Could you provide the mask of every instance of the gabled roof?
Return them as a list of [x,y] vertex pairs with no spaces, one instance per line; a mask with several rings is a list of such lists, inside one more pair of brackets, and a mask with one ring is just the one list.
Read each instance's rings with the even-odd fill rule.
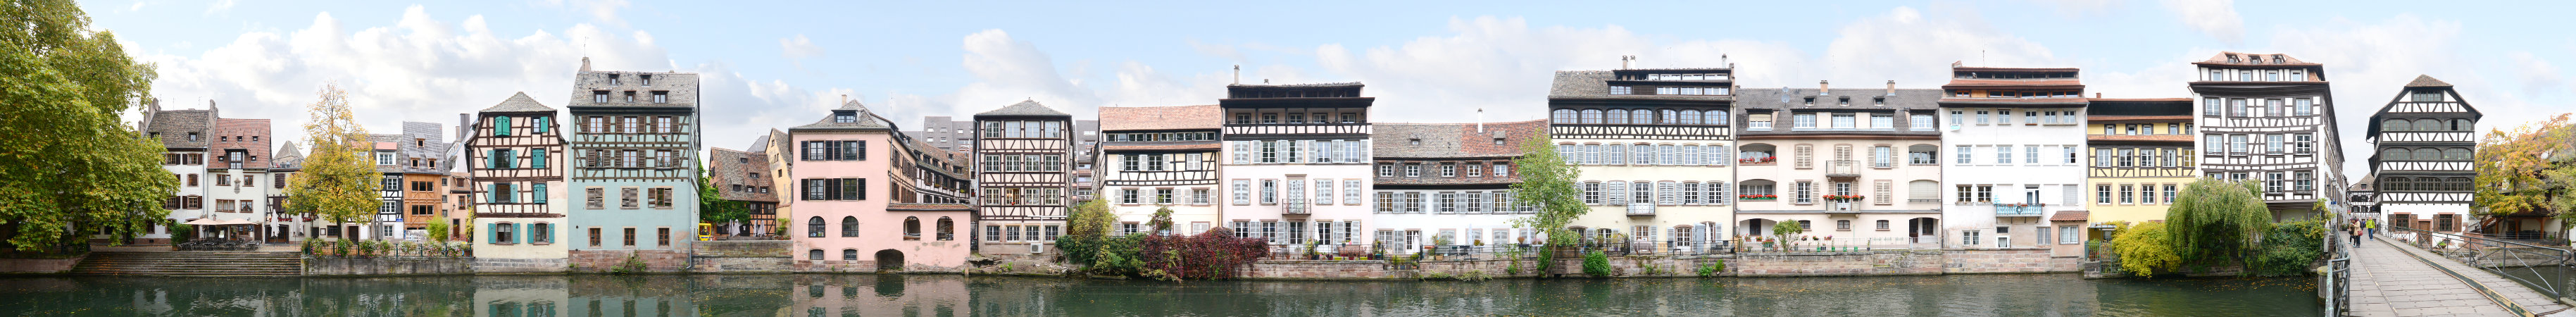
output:
[[[831,114],[824,117],[815,123],[791,128],[788,130],[889,130],[894,129],[894,125],[888,121],[873,114],[856,100],[845,101],[841,107],[833,110]],[[855,115],[855,122],[835,122],[834,118],[843,114]]]
[[305,158],[303,152],[295,141],[283,141],[283,145],[273,152],[271,161],[276,168],[285,168],[299,166]]
[[1100,131],[1146,130],[1220,129],[1222,125],[1223,110],[1217,105],[1194,105],[1188,106],[1143,107],[1102,107],[1099,111]]
[[1031,100],[1017,103],[998,109],[976,114],[976,116],[1062,116],[1071,117],[1066,113],[1058,111]]
[[556,109],[546,106],[535,100],[523,92],[518,92],[512,96],[493,106],[480,110],[480,112],[554,112]]
[[2404,86],[2407,87],[2452,87],[2452,85],[2446,82],[2433,78],[2428,75],[2419,75],[2419,76]]
[[[161,142],[168,148],[206,148],[210,146],[214,138],[211,133],[215,123],[213,110],[205,109],[195,109],[193,110],[164,110],[148,116],[149,120],[146,124],[145,132],[158,133],[161,137]],[[196,133],[200,136],[193,142],[186,137],[190,133]]]
[[[1378,123],[1371,126],[1372,156],[1378,158],[1446,158],[1519,157],[1521,143],[1546,129],[1548,123],[1543,120],[1514,122],[1485,123],[1481,133],[1476,123],[1449,123],[1427,124],[1401,123]],[[1499,145],[1494,142],[1496,138],[1504,139]]]

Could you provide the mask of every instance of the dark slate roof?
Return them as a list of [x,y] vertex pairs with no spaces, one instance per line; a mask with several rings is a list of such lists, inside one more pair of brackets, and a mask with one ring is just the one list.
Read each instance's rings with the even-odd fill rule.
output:
[[[869,111],[856,100],[847,101],[839,108],[832,110],[832,114],[823,117],[815,123],[790,128],[790,130],[887,130],[894,129],[894,125]],[[833,117],[844,113],[857,115],[855,122],[847,123],[834,122]]]
[[2419,75],[2419,76],[2404,86],[2407,87],[2453,87],[2449,83],[2438,80],[2427,75]]
[[504,101],[491,107],[483,109],[479,112],[554,112],[556,109],[548,107],[535,100],[523,92],[519,92]]
[[[1551,85],[1548,98],[1605,98],[1659,100],[1733,100],[1738,96],[1722,95],[1610,95],[1609,82],[1617,78],[1615,71],[1558,71]],[[1675,82],[1679,83],[1702,83],[1700,82]]]
[[[1427,124],[1403,123],[1378,123],[1373,125],[1371,133],[1373,158],[1463,158],[1486,157],[1514,157],[1520,155],[1519,147],[1522,142],[1546,129],[1547,123],[1542,120],[1516,122],[1485,123],[1483,132],[1478,132],[1476,123],[1449,123]],[[1494,144],[1493,138],[1504,138],[1503,144]],[[1414,144],[1416,139],[1421,144]]]
[[751,153],[765,153],[768,147],[771,137],[768,133],[764,133],[756,138],[755,139],[751,146],[746,148]]
[[[214,127],[214,115],[213,110],[197,109],[195,110],[164,110],[149,116],[150,120],[147,124],[146,132],[159,133],[162,143],[168,148],[208,148],[214,139],[211,132]],[[186,136],[190,132],[198,133],[199,137],[196,141],[189,141]]]
[[[1874,113],[1901,112],[1908,114],[1932,114],[1939,110],[1938,100],[1942,99],[1944,91],[1940,89],[1895,89],[1892,96],[1883,88],[1834,89],[1822,96],[1817,88],[1748,88],[1737,90],[1736,108],[1743,109],[1733,120],[1740,125],[1747,121],[1752,114],[1767,113],[1771,110],[1787,110],[1792,113],[1837,112],[1870,112]],[[1745,136],[1798,135],[1822,134],[1827,135],[1870,134],[1875,135],[1912,135],[1939,136],[1938,129],[1918,131],[1911,129],[1911,120],[1900,117],[1892,121],[1899,126],[1892,130],[1793,130],[1790,117],[1783,113],[1776,120],[1772,131],[1740,131]],[[1842,98],[1849,98],[1850,106],[1839,105]],[[1806,106],[1809,97],[1815,98],[1814,106]],[[1887,99],[1883,104],[1874,101],[1881,98]]]
[[1032,100],[1013,104],[999,109],[976,114],[976,116],[1063,116],[1070,117],[1069,114],[1055,110],[1036,102]]
[[285,168],[300,167],[301,163],[305,158],[303,152],[295,141],[283,141],[283,145],[273,152],[271,161],[275,168]]

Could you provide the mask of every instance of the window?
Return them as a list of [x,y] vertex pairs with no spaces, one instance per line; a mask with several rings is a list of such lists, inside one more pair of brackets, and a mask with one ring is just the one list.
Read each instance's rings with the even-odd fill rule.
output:
[[1278,181],[1274,179],[1263,179],[1261,182],[1261,193],[1260,202],[1263,204],[1275,204],[1279,201],[1277,200],[1278,188]]
[[1995,146],[1996,159],[1997,158],[1996,164],[2009,164],[2013,163],[2013,146],[2005,145],[2003,146]]
[[1881,145],[1872,148],[1873,167],[1880,168],[1892,168],[1893,164],[1892,147]]
[[1812,182],[1808,181],[1799,181],[1795,183],[1795,196],[1794,194],[1795,203],[1802,204],[1810,204],[1814,203],[1813,198],[1813,189]]
[[2248,153],[2247,144],[2250,138],[2250,135],[2238,134],[2233,135],[2229,135],[2229,152],[2233,154],[2241,154]]
[[1856,120],[1854,114],[1833,114],[1831,118],[1832,129],[1851,129],[1855,128]]
[[1793,114],[1793,128],[1798,129],[1811,129],[1816,127],[1816,119],[1814,114]]

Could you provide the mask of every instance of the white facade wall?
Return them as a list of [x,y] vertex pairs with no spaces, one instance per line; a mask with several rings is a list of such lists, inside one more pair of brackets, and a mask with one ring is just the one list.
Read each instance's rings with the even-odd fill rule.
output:
[[[204,179],[207,170],[203,164],[178,164],[162,166],[177,179],[179,186],[171,195],[181,197],[197,196],[202,197],[207,195],[207,185],[211,185],[210,180]],[[193,209],[187,208],[184,201],[179,209],[170,209],[167,218],[175,222],[185,222],[192,219],[208,217],[213,209],[213,198],[206,198],[203,205]],[[144,239],[172,239],[170,226],[156,226],[152,233],[139,236]],[[210,161],[214,158],[202,151],[178,151],[169,153],[184,155],[198,155]],[[200,179],[196,186],[190,186],[186,180],[192,175]]]
[[[1543,242],[1534,228],[1516,227],[1512,221],[1534,215],[1535,208],[1513,208],[1508,200],[1499,200],[1509,189],[1416,189],[1371,191],[1369,206],[1376,209],[1371,222],[1378,231],[1364,233],[1378,235],[1370,238],[1389,243],[1388,253],[1407,254],[1420,251],[1423,247],[1437,245],[1443,235],[1449,237],[1449,245],[1484,246]],[[1444,206],[1443,196],[1451,197]]]
[[[2086,137],[2080,108],[1944,108],[1941,115],[1944,123],[1942,146],[1942,201],[1950,205],[1942,210],[1946,235],[1961,238],[1944,241],[1945,247],[2031,247],[2045,239],[2037,232],[2051,226],[2045,219],[2061,211],[2083,210],[2087,175]],[[1998,215],[1998,208],[2014,211],[2008,215]],[[1972,230],[1977,240],[1965,240]],[[2015,205],[2038,204],[2037,209]]]
[[[1276,156],[1278,163],[1261,163],[1260,141],[1234,140],[1228,142],[1220,155],[1221,193],[1218,197],[1223,225],[1236,229],[1238,236],[1269,238],[1274,244],[1296,244],[1301,237],[1310,244],[1318,227],[1330,222],[1337,230],[1354,231],[1346,240],[1338,234],[1330,238],[1356,244],[1369,244],[1372,235],[1359,233],[1377,230],[1376,226],[1367,222],[1374,216],[1366,197],[1371,189],[1371,171],[1367,140],[1335,140],[1339,143],[1357,144],[1358,153],[1337,154],[1333,163],[1311,163],[1311,145],[1301,145],[1294,161],[1289,160],[1284,147]],[[1312,202],[1306,214],[1286,214],[1288,207],[1297,197]],[[1330,194],[1319,195],[1317,181],[1331,180]],[[1324,143],[1317,140],[1277,140],[1281,142]],[[1304,233],[1292,235],[1290,229],[1301,226]]]
[[[1584,189],[1598,182],[1603,190],[1602,199],[1586,202],[1592,209],[1570,225],[1585,228],[1588,234],[1598,236],[1604,228],[1613,233],[1628,235],[1633,240],[1667,242],[1685,235],[1695,242],[1711,241],[1736,232],[1723,225],[1734,220],[1734,141],[1714,140],[1558,139],[1560,148],[1572,149],[1568,158],[1582,171],[1577,184]],[[1651,191],[1640,194],[1637,183],[1646,183]],[[1654,146],[1650,152],[1638,152],[1639,144]],[[1607,150],[1613,144],[1626,146],[1621,151]],[[1621,197],[1612,197],[1611,192],[1622,193]],[[1609,188],[1614,184],[1625,185],[1617,189]],[[1651,231],[1638,232],[1640,225]]]

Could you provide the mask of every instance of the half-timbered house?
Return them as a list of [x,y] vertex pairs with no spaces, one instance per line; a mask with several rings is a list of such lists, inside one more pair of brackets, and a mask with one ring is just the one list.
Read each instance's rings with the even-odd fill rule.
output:
[[[2068,234],[2067,229],[2077,230],[2077,241],[2109,239],[2115,226],[2109,223],[2123,221],[2134,224],[2165,220],[2166,212],[2181,188],[2197,179],[2197,150],[2193,147],[2194,131],[2191,100],[2185,98],[2128,99],[2097,99],[2090,99],[2085,129],[2088,176],[2081,188],[2085,197],[2080,205],[2090,212],[2082,224],[2060,224],[2059,235]],[[2067,240],[2061,237],[2053,241],[2064,244]]]
[[1571,225],[1587,241],[1608,242],[1624,237],[1625,242],[1684,248],[1704,246],[1729,232],[1724,225],[1735,219],[1735,198],[1728,196],[1736,175],[1735,162],[1730,160],[1737,134],[1732,118],[1738,92],[1732,65],[1720,68],[1636,69],[1557,72],[1548,99],[1552,132],[1559,151],[1582,171],[1579,186],[1592,210]]
[[586,61],[574,80],[567,111],[577,127],[568,144],[575,163],[568,176],[567,197],[578,206],[568,208],[572,224],[568,237],[571,265],[587,269],[603,269],[633,257],[647,264],[649,270],[672,270],[686,267],[690,242],[696,240],[698,174],[700,85],[698,73],[593,71]]
[[[1372,182],[1373,216],[1370,223],[1384,232],[1400,232],[1388,242],[1403,241],[1403,248],[1390,248],[1390,253],[1415,253],[1430,245],[1467,246],[1535,243],[1534,229],[1514,225],[1514,219],[1530,217],[1537,209],[1513,203],[1512,185],[1521,181],[1512,162],[1522,154],[1521,145],[1547,130],[1547,121],[1534,120],[1521,122],[1417,124],[1399,123],[1376,123],[1372,128],[1374,175]],[[1323,231],[1327,239],[1335,238],[1334,231]],[[1345,243],[1336,239],[1327,243]]]
[[1351,235],[1375,231],[1378,238],[1397,233],[1375,229],[1365,222],[1374,215],[1362,195],[1371,184],[1370,110],[1375,98],[1362,96],[1363,84],[1351,83],[1263,85],[1229,84],[1226,98],[1218,100],[1225,119],[1219,137],[1226,144],[1220,156],[1226,156],[1218,171],[1227,183],[1226,204],[1220,207],[1222,216],[1236,236],[1262,238],[1279,245],[1310,245],[1326,227],[1334,233],[1330,240],[1362,245],[1373,241],[1370,235]]
[[[776,212],[778,201],[773,184],[778,175],[770,173],[769,162],[764,148],[754,148],[754,152],[748,152],[711,146],[709,153],[709,178],[714,182],[713,186],[719,197],[713,198],[739,203],[747,211],[745,221],[714,224],[718,234],[733,236],[770,236],[775,228]],[[760,140],[766,141],[765,134]]]
[[1946,94],[1938,101],[1950,125],[1941,126],[1943,146],[1959,159],[1944,160],[1941,173],[1945,200],[1955,203],[1942,209],[1947,233],[1964,237],[1944,242],[1949,247],[2028,247],[2056,245],[2055,227],[2046,220],[2060,213],[2083,212],[2081,186],[2088,170],[2077,157],[2085,143],[2083,112],[2088,104],[2078,68],[2027,68],[1959,67],[1953,64],[1951,81],[1943,86]]
[[2472,167],[2478,140],[2476,124],[2483,114],[2468,103],[2449,83],[2420,75],[2404,86],[2398,94],[2369,118],[2366,137],[2372,143],[2374,156],[2369,157],[2377,210],[2391,225],[2441,232],[2473,231],[2487,236],[2532,239],[2540,238],[2543,228],[2548,215],[2544,212],[2477,219],[2472,218],[2473,181],[2477,173]]
[[2302,61],[2280,54],[2222,52],[2206,60],[2195,62],[2195,80],[2187,84],[2194,98],[2201,103],[2197,123],[2199,129],[2200,171],[2207,178],[2262,182],[2263,198],[2278,220],[2305,218],[2319,202],[2343,199],[2342,159],[2329,84],[2321,64]]
[[[1217,201],[1221,191],[1217,161],[1222,147],[1218,138],[1224,111],[1215,105],[1154,107],[1101,107],[1099,114],[1103,136],[1096,161],[1105,164],[1097,167],[1099,192],[1118,219],[1109,232],[1114,235],[1139,234],[1167,234],[1192,235],[1209,230],[1221,222]],[[1163,209],[1172,210],[1170,232],[1156,232],[1150,223],[1155,213]]]
[[[1941,133],[1935,120],[1942,89],[1896,89],[1891,81],[1888,88],[1831,90],[1822,84],[1818,89],[1744,89],[1739,96],[1740,122],[1745,128],[1738,142],[1736,233],[1741,236],[1775,236],[1774,226],[1782,222],[1797,222],[1805,231],[1801,235],[1834,238],[1837,244],[1882,246],[1901,245],[1937,246],[1946,232],[1942,228],[1942,164]],[[1964,237],[1962,241],[1985,241],[1979,237]]]
[[565,270],[569,244],[565,242],[567,225],[566,164],[566,134],[556,111],[523,93],[517,93],[501,102],[478,112],[477,119],[468,127],[472,132],[463,157],[471,180],[473,222],[477,270],[487,272],[544,272]]
[[1072,153],[1071,116],[1033,101],[1024,101],[998,109],[977,114],[973,116],[980,133],[974,141],[974,153],[981,157],[975,177],[979,207],[974,222],[983,226],[977,252],[989,255],[1013,255],[1049,253],[1056,236],[1062,233],[1065,219],[1073,202],[1066,196],[1072,193]]

